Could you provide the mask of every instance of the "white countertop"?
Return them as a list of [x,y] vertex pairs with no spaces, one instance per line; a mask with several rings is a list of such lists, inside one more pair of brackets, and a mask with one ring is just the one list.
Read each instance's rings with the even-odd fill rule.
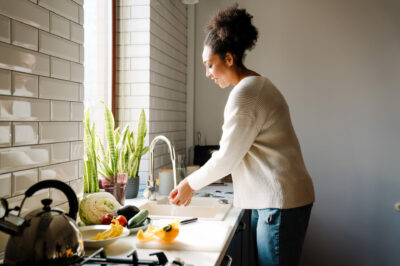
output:
[[[225,244],[222,250],[218,252],[183,251],[163,250],[169,261],[173,261],[174,259],[179,258],[185,262],[185,265],[207,266],[214,265],[220,265],[221,262],[232,239],[243,214],[243,210],[232,207],[226,216],[223,222],[227,224],[231,227]],[[124,257],[130,253],[135,249],[137,250],[139,260],[140,259],[150,259],[155,260],[156,256],[149,256],[149,254],[160,251],[161,250],[146,249],[136,249],[137,239],[135,235],[132,235],[118,240],[114,243],[105,247],[105,249],[107,256],[118,257]],[[195,196],[200,196],[205,194],[203,193],[209,193],[215,195],[213,196],[231,198],[232,196],[232,184],[227,184],[223,186],[219,185],[212,185],[196,192]],[[136,198],[134,199],[127,199],[125,204],[128,205],[142,206],[147,200],[143,198]],[[208,221],[202,220],[201,223],[210,223],[211,227],[213,223],[221,223],[221,221]],[[212,238],[213,235],[204,234],[204,237]],[[87,250],[87,254],[91,254],[91,250]],[[159,196],[160,200],[163,197]]]

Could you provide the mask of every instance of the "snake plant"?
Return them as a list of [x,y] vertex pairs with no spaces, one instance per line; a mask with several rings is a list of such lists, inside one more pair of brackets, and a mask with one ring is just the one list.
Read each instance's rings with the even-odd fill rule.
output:
[[128,173],[128,177],[136,177],[138,172],[141,157],[148,151],[148,147],[143,147],[144,139],[147,133],[146,126],[146,120],[144,110],[142,110],[139,120],[136,144],[134,142],[134,133],[130,131],[129,125],[125,126],[121,133],[119,133],[119,128],[115,129],[114,130],[115,124],[113,116],[109,108],[105,106],[105,113],[104,115],[106,140],[108,145],[107,146],[107,150],[98,138],[99,148],[98,147],[99,153],[97,157],[100,168],[99,173],[111,181],[116,177],[118,173]]
[[134,178],[138,176],[138,174],[141,158],[144,155],[148,152],[149,148],[148,146],[144,147],[144,139],[147,133],[146,122],[146,118],[144,110],[142,110],[139,118],[138,125],[136,141],[136,145],[135,143],[134,132],[132,131],[129,135],[127,139],[128,155],[124,158],[128,158],[128,178]]
[[85,151],[84,160],[84,193],[89,193],[98,192],[99,190],[98,176],[97,167],[96,142],[95,128],[95,124],[90,125],[90,112],[88,108],[84,115],[84,147]]

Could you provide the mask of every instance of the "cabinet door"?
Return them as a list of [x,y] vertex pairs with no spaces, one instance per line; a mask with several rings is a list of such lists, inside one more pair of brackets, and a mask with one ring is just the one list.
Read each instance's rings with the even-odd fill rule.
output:
[[[256,248],[256,243],[251,234],[251,210],[246,210],[242,218],[233,238],[227,250],[226,254],[232,257],[232,262],[231,266],[253,265],[257,265],[256,262],[256,257],[257,253]],[[225,259],[221,265],[225,266],[226,264]]]

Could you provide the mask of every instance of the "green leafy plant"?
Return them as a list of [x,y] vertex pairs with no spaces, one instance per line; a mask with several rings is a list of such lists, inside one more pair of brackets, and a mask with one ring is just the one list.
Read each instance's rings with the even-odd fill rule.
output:
[[143,147],[144,139],[147,133],[146,124],[146,119],[144,111],[143,109],[139,119],[136,143],[134,141],[134,133],[130,131],[129,125],[125,126],[121,133],[119,133],[119,128],[115,129],[114,130],[115,124],[113,116],[110,110],[105,105],[105,112],[104,116],[105,124],[105,132],[107,144],[107,150],[98,137],[99,146],[98,151],[99,173],[111,181],[116,177],[118,173],[127,173],[129,177],[136,177],[138,172],[141,157],[148,151],[148,147]]
[[114,119],[112,113],[108,107],[104,105],[105,109],[104,115],[105,125],[105,135],[107,143],[106,149],[99,137],[98,137],[99,146],[98,150],[99,150],[97,158],[99,163],[99,173],[111,181],[117,176],[118,170],[118,161],[121,154],[126,141],[127,131],[128,133],[128,127],[125,128],[121,139],[121,135],[119,132],[119,128],[114,129],[115,125]]
[[138,125],[136,141],[136,145],[135,142],[134,133],[131,131],[127,139],[127,143],[128,151],[129,155],[124,158],[129,158],[128,165],[127,163],[128,169],[128,178],[133,178],[138,176],[138,174],[141,158],[148,152],[149,148],[148,146],[144,146],[144,139],[147,134],[146,122],[146,118],[144,110],[142,110],[139,118]]
[[98,174],[97,167],[96,141],[95,128],[95,124],[90,125],[90,113],[89,109],[85,110],[83,125],[84,123],[84,147],[85,151],[84,158],[84,193],[91,193],[99,191]]

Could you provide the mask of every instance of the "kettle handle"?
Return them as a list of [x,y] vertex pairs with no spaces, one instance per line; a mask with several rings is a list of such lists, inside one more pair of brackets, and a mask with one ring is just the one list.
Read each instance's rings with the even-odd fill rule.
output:
[[69,211],[68,216],[75,220],[77,215],[78,209],[78,200],[76,195],[72,188],[70,186],[63,182],[58,180],[46,180],[39,182],[29,188],[25,193],[25,198],[22,203],[21,205],[20,212],[22,209],[22,205],[26,198],[30,197],[36,192],[42,189],[49,188],[55,188],[63,192],[67,198],[69,203]]

